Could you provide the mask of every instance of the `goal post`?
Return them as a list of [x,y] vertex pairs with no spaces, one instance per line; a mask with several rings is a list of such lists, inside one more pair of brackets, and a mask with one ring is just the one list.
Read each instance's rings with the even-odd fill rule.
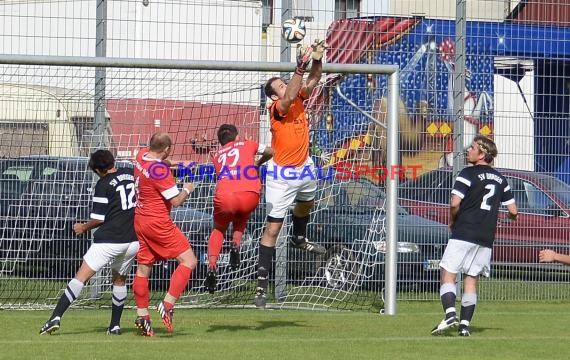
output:
[[[161,115],[167,113],[170,120],[167,132],[173,133],[177,155],[192,153],[198,157],[197,164],[207,164],[209,154],[216,145],[211,133],[223,122],[240,119],[238,129],[249,137],[260,138],[261,121],[267,121],[262,86],[270,76],[294,71],[294,63],[205,61],[90,57],[0,55],[0,83],[45,88],[52,82],[61,102],[76,91],[60,90],[79,87],[87,95],[70,108],[78,108],[80,103],[92,101],[83,115],[65,115],[43,125],[60,138],[54,139],[52,133],[43,135],[50,149],[48,155],[87,155],[93,148],[93,144],[112,144],[118,159],[129,160],[144,143],[149,132],[166,127]],[[375,158],[380,151],[384,151],[386,168],[399,165],[398,143],[399,69],[397,65],[359,64],[324,64],[321,88],[311,112],[312,124],[321,123],[323,136],[331,139],[325,156],[318,142],[311,144],[325,168],[348,160],[341,155],[351,151],[359,153],[352,158],[357,163]],[[290,286],[283,299],[283,306],[331,307],[333,303],[346,301],[346,295],[363,283],[362,276],[369,277],[374,270],[366,264],[373,254],[356,247],[343,247],[337,258],[348,271],[338,278],[322,259],[310,259],[312,272],[296,285]],[[5,222],[0,272],[1,289],[12,289],[31,279],[42,284],[56,280],[59,294],[68,278],[16,271],[29,260],[41,264],[44,258],[35,256],[58,241],[54,229],[39,228],[37,220],[28,238],[11,238],[7,235],[14,226],[12,222]],[[383,122],[373,117],[357,125],[346,125],[345,133],[338,135],[327,126],[334,107],[349,114],[346,124],[350,124],[350,116],[357,112],[347,103],[333,105],[330,99],[334,82],[330,79],[340,75],[340,81],[349,74],[377,77],[385,76],[385,87],[370,92],[366,107],[371,112],[376,96],[381,93],[385,104]],[[385,212],[385,219],[368,225],[363,242],[378,241],[378,236],[385,236],[384,272],[385,276],[384,314],[396,315],[397,215],[397,181],[385,180],[385,203],[373,205]],[[262,226],[261,222],[258,228],[247,233],[255,246],[242,255],[251,261],[235,273],[220,274],[220,293],[234,292],[236,284],[249,288],[254,280],[257,248]],[[222,295],[215,297],[203,293],[201,279],[197,277],[182,298],[189,305],[231,304],[246,306],[252,301],[250,297],[229,300]],[[17,296],[0,291],[0,307],[48,303],[58,296],[52,291],[34,297],[23,291]],[[182,229],[188,234],[200,234],[193,237],[192,243],[208,241],[203,236],[207,221],[200,222],[194,208],[175,215],[184,218]],[[198,183],[195,204],[202,213],[211,213],[211,193],[202,194]],[[22,219],[21,211],[9,214],[20,233],[27,233],[31,218]],[[38,206],[28,192],[19,195],[19,204],[11,204],[11,209]],[[0,123],[14,117],[7,102],[0,95]],[[102,117],[96,114],[95,99],[104,99],[106,106],[105,124],[98,124]],[[327,202],[339,194],[336,182],[322,189]],[[107,68],[105,86],[95,85],[95,70]],[[69,218],[75,216],[60,204],[53,217]],[[73,126],[68,135],[53,127],[67,121]],[[19,155],[36,155],[36,149],[30,146]],[[65,262],[70,259],[50,252],[56,262]],[[361,131],[367,127],[386,128],[380,136],[377,131]],[[65,139],[70,147],[84,151],[63,151]],[[17,146],[19,136],[13,133],[10,146]],[[83,196],[83,205],[90,206],[88,196]],[[355,142],[364,144],[363,148],[353,148]],[[69,186],[69,179],[55,184]],[[362,139],[384,137],[383,141]],[[327,93],[330,100],[323,100],[322,93]],[[81,140],[87,133],[92,141]],[[351,286],[335,286],[340,281]],[[59,151],[52,152],[58,145],[63,146]],[[343,260],[343,254],[348,254],[349,261]],[[33,96],[24,101],[38,101]],[[185,170],[186,162],[178,168]]]

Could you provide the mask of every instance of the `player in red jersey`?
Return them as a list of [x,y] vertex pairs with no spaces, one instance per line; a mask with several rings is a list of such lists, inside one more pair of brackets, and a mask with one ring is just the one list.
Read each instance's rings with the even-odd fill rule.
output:
[[[214,228],[210,236],[208,244],[208,272],[205,284],[210,293],[215,293],[217,282],[217,261],[222,248],[225,233],[230,223],[233,223],[232,242],[232,247],[230,251],[230,266],[234,271],[239,268],[240,258],[239,247],[244,230],[251,214],[259,204],[261,185],[257,169],[260,165],[271,159],[274,153],[273,149],[257,142],[248,140],[240,141],[238,137],[238,129],[232,124],[222,124],[218,130],[217,136],[222,147],[213,154],[213,161],[217,179],[216,191],[214,198]],[[256,155],[262,155],[259,159],[255,160]]]
[[172,220],[170,214],[172,206],[178,207],[183,204],[193,190],[193,185],[189,183],[183,185],[183,191],[179,191],[170,170],[168,158],[172,149],[172,140],[167,134],[158,132],[151,137],[149,148],[143,149],[137,154],[134,173],[137,202],[134,224],[140,247],[137,257],[138,262],[136,275],[133,282],[133,289],[137,310],[137,317],[135,324],[144,336],[154,336],[149,313],[149,291],[148,280],[153,264],[158,261],[176,259],[179,264],[171,276],[168,291],[163,300],[156,306],[168,333],[173,331],[172,321],[173,309],[175,302],[184,290],[197,264],[196,258],[188,240]]

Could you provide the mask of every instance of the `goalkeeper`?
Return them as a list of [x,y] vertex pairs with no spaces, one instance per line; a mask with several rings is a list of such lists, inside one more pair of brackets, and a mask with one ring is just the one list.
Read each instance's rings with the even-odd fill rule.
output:
[[[319,82],[322,74],[322,59],[327,46],[324,41],[316,40],[310,47],[298,46],[297,53],[297,65],[293,75],[288,83],[278,77],[270,78],[265,85],[265,94],[272,101],[268,109],[272,139],[271,147],[275,150],[275,155],[267,164],[267,175],[274,174],[266,177],[266,195],[267,218],[263,234],[259,245],[258,282],[254,303],[257,308],[265,308],[269,273],[277,239],[283,225],[284,219],[290,206],[295,203],[292,213],[292,233],[287,240],[291,246],[317,254],[324,254],[327,250],[322,246],[310,241],[306,237],[306,228],[309,221],[309,215],[314,203],[316,188],[316,179],[308,176],[292,179],[284,179],[276,175],[283,174],[282,168],[294,169],[296,175],[308,169],[315,175],[314,164],[309,155],[309,125],[303,102],[310,97],[314,89]],[[302,79],[311,60],[312,65],[306,81]]]

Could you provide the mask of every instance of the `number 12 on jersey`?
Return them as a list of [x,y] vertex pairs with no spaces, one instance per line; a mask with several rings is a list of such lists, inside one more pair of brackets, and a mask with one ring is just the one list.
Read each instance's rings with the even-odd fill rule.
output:
[[135,196],[135,184],[133,183],[129,183],[125,186],[126,185],[121,185],[117,186],[116,191],[118,191],[120,195],[121,201],[121,206],[123,210],[127,210],[133,208],[136,204],[134,200]]

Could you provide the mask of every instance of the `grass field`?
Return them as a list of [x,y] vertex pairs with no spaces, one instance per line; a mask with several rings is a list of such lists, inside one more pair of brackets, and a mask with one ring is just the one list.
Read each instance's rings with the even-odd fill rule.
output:
[[133,327],[134,311],[128,308],[123,315],[123,335],[111,337],[104,334],[110,314],[109,309],[70,310],[66,313],[59,331],[53,335],[38,335],[39,328],[51,313],[47,311],[28,311],[0,310],[0,321],[3,331],[0,340],[0,359],[262,359],[524,359],[567,359],[567,345],[570,338],[570,311],[567,303],[505,302],[482,302],[477,307],[470,338],[459,338],[454,331],[448,336],[433,337],[429,334],[432,327],[442,319],[441,305],[437,302],[398,302],[396,317],[367,312],[334,312],[290,310],[224,309],[178,309],[175,315],[175,333],[169,334],[164,331],[157,315],[153,314],[156,336],[152,338],[141,338]]

